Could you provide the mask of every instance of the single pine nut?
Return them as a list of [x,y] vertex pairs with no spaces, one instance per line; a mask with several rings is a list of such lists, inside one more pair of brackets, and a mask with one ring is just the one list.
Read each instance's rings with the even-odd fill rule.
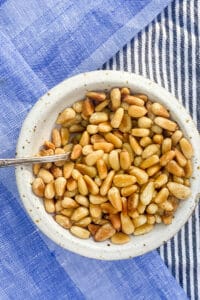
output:
[[100,206],[104,214],[105,213],[110,214],[114,214],[118,213],[118,210],[111,205],[110,203],[106,202],[107,203],[102,203]]
[[185,177],[188,178],[190,178],[192,176],[192,172],[193,172],[191,160],[188,160],[184,169],[185,173]]
[[44,201],[44,205],[46,212],[50,213],[54,213],[55,212],[55,208],[54,201],[55,200],[51,199],[44,198],[43,201]]
[[73,147],[73,144],[71,143],[66,145],[63,147],[64,152],[66,153],[71,151]]
[[109,101],[110,100],[105,100],[103,101],[95,107],[95,111],[98,112],[102,111],[107,105],[108,107]]
[[178,177],[174,175],[173,176],[173,180],[174,182],[184,184],[184,179],[180,177]]
[[139,142],[142,147],[146,147],[151,144],[152,144],[152,139],[149,137],[143,137],[139,140],[141,141]]
[[88,239],[90,236],[90,232],[86,229],[82,228],[78,226],[73,226],[70,228],[70,232],[75,236],[82,239]]
[[111,126],[114,128],[119,128],[120,125],[122,121],[124,113],[124,109],[120,107],[121,108],[118,108],[114,114],[114,115],[111,121]]
[[98,133],[98,125],[94,125],[91,124],[87,125],[87,132],[90,134],[94,134]]
[[35,163],[37,164],[33,164],[32,168],[34,176],[35,174],[35,177],[38,173],[42,165],[43,164]]
[[96,183],[92,180],[93,179],[88,176],[89,175],[84,175],[83,177],[86,183],[89,193],[91,193],[93,195],[97,195],[99,192],[99,188]]
[[116,171],[118,171],[120,169],[120,165],[119,156],[118,150],[112,150],[109,154],[109,164],[112,169]]
[[92,222],[92,218],[90,217],[86,217],[84,218],[74,224],[77,226],[82,227],[86,227]]
[[42,167],[39,171],[37,176],[42,179],[44,183],[50,183],[54,179],[52,174],[47,170],[43,168]]
[[176,159],[178,163],[181,167],[185,167],[187,163],[187,161],[184,155],[177,149],[175,149],[175,153]]
[[167,211],[173,211],[173,206],[167,199],[166,201],[159,203],[159,207],[164,210]]
[[145,234],[149,232],[153,229],[153,225],[149,224],[145,224],[141,226],[136,228],[134,232],[135,237],[136,236]]
[[160,144],[161,145],[163,141],[164,138],[163,137],[161,134],[155,134],[153,137],[153,142],[157,144]]
[[161,166],[166,166],[175,156],[175,151],[173,150],[171,150],[167,152],[161,156],[160,161]]
[[70,121],[75,118],[76,114],[76,112],[71,108],[67,108],[62,112],[60,113],[56,121],[56,124],[63,124],[67,122],[68,121]]
[[147,128],[147,129],[151,128],[151,127],[153,123],[151,119],[147,117],[142,117],[138,119],[138,127],[143,128]]
[[78,189],[76,189],[72,191],[66,191],[64,194],[65,197],[67,197],[71,198],[77,195],[78,193]]
[[87,145],[82,148],[82,153],[83,155],[87,155],[93,152],[94,150],[93,151],[93,146],[91,145]]
[[108,202],[108,198],[100,195],[90,195],[89,198],[90,203],[95,204],[101,204],[106,202],[107,200]]
[[142,158],[145,159],[157,153],[159,149],[159,145],[155,144],[150,144],[152,145],[148,145],[144,150],[142,154]]
[[44,144],[45,147],[49,149],[55,150],[55,146],[54,143],[53,143],[49,141],[45,141]]
[[120,165],[123,170],[127,170],[129,169],[131,165],[131,161],[129,153],[126,151],[122,150],[120,153]]
[[151,106],[151,110],[153,113],[154,114],[161,117],[169,118],[169,116],[170,116],[168,111],[167,111],[165,107],[164,107],[159,103],[154,102]]
[[99,159],[98,159],[96,163],[99,176],[100,179],[105,179],[107,176],[107,167],[105,161],[101,158]]
[[192,146],[186,138],[182,138],[179,142],[181,149],[184,155],[187,159],[191,159],[193,155],[193,150]]
[[168,182],[167,186],[169,190],[176,198],[184,200],[184,199],[188,198],[191,194],[191,189],[188,187],[184,185],[178,183],[172,182]]
[[88,193],[88,188],[84,179],[82,176],[79,176],[78,179],[77,184],[78,182],[78,189],[80,194],[84,196],[86,196]]
[[45,186],[44,182],[42,178],[38,178],[34,179],[34,180],[32,184],[32,190],[35,195],[39,197],[43,197],[44,194]]
[[123,96],[130,95],[130,89],[126,87],[122,87],[124,88],[121,88],[121,95]]
[[117,174],[119,175],[115,175],[113,181],[116,187],[126,187],[130,185],[135,183],[136,181],[136,177],[131,175],[125,174]]
[[148,205],[152,200],[154,192],[155,189],[154,184],[153,182],[149,182],[141,193],[140,196],[140,200],[143,205]]
[[168,138],[166,138],[163,140],[162,147],[162,154],[164,154],[170,151],[172,147],[172,139]]
[[175,160],[171,160],[166,166],[166,170],[170,173],[178,177],[183,177],[185,175],[184,170],[183,168],[179,166]]
[[131,162],[132,163],[134,159],[134,155],[133,150],[129,143],[124,143],[123,145],[123,149],[127,151],[129,154]]
[[90,138],[90,137],[87,131],[84,131],[79,142],[79,144],[83,147],[89,144]]
[[148,158],[143,161],[142,162],[140,166],[140,168],[145,169],[149,168],[154,165],[158,163],[159,161],[160,160],[158,155],[152,155],[152,156]]
[[72,150],[70,158],[73,160],[75,160],[79,158],[81,156],[82,152],[82,146],[78,144],[76,144],[75,146],[74,144],[73,150]]
[[68,179],[67,182],[66,189],[69,191],[75,191],[73,190],[77,189],[77,182],[78,181],[74,180],[72,177]]
[[87,99],[83,101],[82,110],[82,114],[86,117],[88,117],[92,115],[94,111],[94,106],[91,100],[87,98]]
[[61,202],[62,207],[65,208],[77,208],[78,206],[77,202],[73,199],[68,197],[64,197],[64,198]]
[[121,222],[120,215],[118,214],[110,214],[109,217],[110,220],[112,225],[116,231],[120,231],[121,229]]
[[106,98],[106,94],[104,93],[89,91],[91,92],[87,92],[86,95],[88,97],[94,100],[99,101],[104,101]]
[[93,178],[94,177],[97,175],[97,172],[95,167],[91,166],[87,166],[83,164],[76,164],[76,169],[82,173],[82,174],[87,175]]
[[92,135],[90,139],[90,140],[92,144],[97,143],[106,142],[106,141],[103,137],[103,136],[99,134],[94,134],[96,135]]
[[156,117],[154,120],[155,124],[159,126],[164,129],[168,130],[169,131],[175,131],[177,128],[177,124],[175,122],[165,118],[161,117]]
[[119,88],[115,88],[111,90],[110,95],[111,100],[112,108],[113,111],[117,110],[120,107],[121,103],[121,94]]
[[117,136],[112,133],[107,133],[105,136],[105,138],[108,142],[113,144],[115,148],[120,148],[122,147],[122,143],[121,139],[117,137]]
[[161,165],[159,164],[157,164],[151,167],[146,170],[148,175],[149,175],[149,177],[153,176],[154,175],[161,169]]
[[146,209],[146,212],[149,214],[153,214],[153,215],[157,212],[158,208],[158,206],[154,203],[152,203],[148,205]]
[[55,179],[54,183],[55,187],[55,191],[56,195],[60,197],[63,196],[65,189],[67,180],[63,177],[57,177],[59,178]]
[[150,132],[150,130],[145,128],[134,128],[133,130],[132,128],[131,134],[136,137],[144,137],[149,136]]
[[140,185],[147,183],[148,179],[148,174],[143,170],[137,167],[133,166],[132,166],[130,170],[130,174],[135,176],[137,181]]
[[155,216],[151,215],[147,215],[147,224],[153,225],[154,223],[155,225]]
[[71,177],[72,172],[74,168],[74,163],[69,161],[65,163],[63,167],[63,174],[64,178],[65,178],[67,179]]
[[62,127],[60,130],[61,142],[62,146],[65,146],[69,141],[69,134],[70,136],[68,128],[66,128]]
[[56,213],[61,212],[62,208],[63,210],[62,202],[63,201],[59,200],[55,203],[55,207]]
[[134,151],[136,155],[141,155],[142,153],[142,149],[140,145],[139,145],[137,141],[133,136],[129,136],[129,140],[131,147],[133,151],[133,153]]
[[106,178],[104,180],[100,189],[100,193],[103,197],[104,196],[108,193],[109,188],[110,189],[113,179],[114,175],[115,175],[115,171],[113,170],[111,170],[108,174]]
[[130,105],[132,106],[129,106],[128,112],[129,116],[133,117],[134,118],[139,118],[144,116],[145,114],[146,116],[147,111],[145,107],[143,107],[135,105]]
[[45,198],[49,199],[53,199],[55,195],[55,190],[54,183],[53,181],[51,182],[47,184],[46,184],[45,188],[44,193]]
[[132,234],[134,231],[134,227],[133,223],[128,215],[127,215],[123,213],[121,213],[120,216],[121,220],[122,232],[126,234]]
[[100,225],[93,224],[89,224],[88,226],[88,230],[89,230],[92,236],[94,236],[99,228],[100,228]]
[[75,209],[71,217],[71,220],[76,222],[84,218],[89,215],[89,212],[88,208],[84,207],[77,207],[79,208]]
[[85,159],[85,161],[86,165],[90,166],[94,166],[92,165],[96,164],[97,160],[103,156],[104,152],[103,150],[96,150],[98,151],[94,151],[86,156]]
[[108,198],[111,203],[115,209],[116,208],[119,211],[123,210],[122,209],[122,203],[120,193],[118,188],[114,187],[112,187],[108,192]]
[[75,198],[76,202],[82,206],[87,207],[89,207],[89,203],[88,198],[82,195],[76,195]]
[[105,224],[99,228],[94,236],[95,241],[100,242],[100,241],[104,241],[110,238],[114,235],[116,231],[110,223],[107,223]]
[[99,142],[101,143],[94,143],[93,146],[94,150],[102,150],[106,153],[108,153],[112,150],[114,149],[114,145],[111,143],[103,142]]
[[100,123],[98,126],[98,131],[103,133],[107,133],[111,131],[112,129],[112,127],[109,122],[102,122],[104,123]]
[[135,96],[129,95],[127,95],[127,96],[123,98],[123,101],[129,104],[129,105],[144,106],[144,100],[141,99]]
[[133,219],[133,223],[136,228],[143,225],[147,223],[147,219],[146,215],[141,215]]
[[76,113],[81,113],[82,112],[83,100],[81,100],[76,102],[72,105],[72,106]]
[[159,126],[157,125],[152,125],[151,130],[153,133],[158,134],[162,134],[163,129]]
[[162,173],[162,174],[157,177],[154,183],[156,189],[159,188],[160,188],[168,182],[168,177],[167,175]]
[[91,217],[97,219],[101,218],[102,214],[102,210],[100,205],[97,205],[90,203],[89,209]]
[[148,100],[148,99],[147,95],[141,94],[135,94],[135,97],[137,97],[141,99],[145,102],[149,101]]
[[132,127],[132,123],[131,118],[127,113],[124,113],[121,123],[119,127],[119,130],[124,133],[126,133],[130,131]]
[[171,137],[173,146],[176,146],[179,142],[183,135],[183,133],[179,130],[178,130],[174,132]]
[[108,114],[104,112],[96,112],[91,115],[89,120],[91,124],[97,125],[98,124],[103,122],[108,121]]
[[58,224],[67,229],[69,229],[71,226],[71,222],[69,218],[65,216],[57,214],[56,216],[55,214],[55,220]]
[[136,185],[129,185],[131,186],[123,187],[121,190],[121,194],[123,197],[127,197],[136,192],[138,188],[138,186]]
[[127,243],[130,241],[130,237],[126,234],[121,232],[118,232],[114,234],[111,238],[111,242],[114,244],[119,244],[119,245]]

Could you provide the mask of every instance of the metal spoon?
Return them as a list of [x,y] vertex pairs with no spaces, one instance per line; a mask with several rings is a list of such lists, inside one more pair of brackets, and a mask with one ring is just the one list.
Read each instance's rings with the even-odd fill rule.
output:
[[34,157],[15,158],[7,159],[0,159],[0,168],[3,167],[20,165],[38,163],[42,163],[53,162],[57,161],[68,160],[70,153],[71,152],[66,152],[68,153],[63,154],[46,156]]

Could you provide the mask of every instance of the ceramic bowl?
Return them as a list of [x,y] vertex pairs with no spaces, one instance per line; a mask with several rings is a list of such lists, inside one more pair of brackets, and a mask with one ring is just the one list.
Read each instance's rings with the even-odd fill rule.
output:
[[84,256],[98,259],[111,260],[131,258],[145,253],[157,248],[176,234],[187,221],[192,213],[197,203],[200,190],[200,140],[198,132],[192,120],[183,107],[174,97],[164,89],[155,83],[141,76],[125,72],[113,71],[93,71],[95,72],[84,73],[68,79],[59,84],[39,99],[27,116],[21,130],[17,146],[17,157],[27,157],[32,156],[37,153],[39,148],[50,136],[51,131],[54,126],[57,115],[61,111],[67,106],[71,106],[76,101],[82,99],[88,90],[109,90],[113,87],[129,87],[135,93],[146,93],[151,100],[159,102],[165,106],[170,110],[172,118],[177,121],[185,135],[192,143],[194,150],[193,166],[194,170],[191,185],[192,193],[190,198],[181,202],[173,220],[172,224],[167,226],[162,224],[156,225],[153,231],[145,235],[139,236],[132,236],[129,243],[122,245],[115,245],[107,241],[99,243],[93,241],[93,239],[83,240],[75,237],[67,230],[58,225],[51,216],[45,211],[42,200],[37,197],[32,193],[31,186],[33,179],[32,169],[31,166],[16,167],[16,176],[18,189],[24,206],[33,221],[43,233],[60,246],[66,249]]

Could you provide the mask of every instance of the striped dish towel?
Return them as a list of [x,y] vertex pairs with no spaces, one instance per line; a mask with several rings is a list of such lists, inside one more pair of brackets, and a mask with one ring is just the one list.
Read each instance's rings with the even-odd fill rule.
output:
[[[41,95],[64,78],[79,72],[98,68],[155,17],[171,1],[157,0],[125,1],[98,1],[94,3],[87,1],[43,1],[39,0],[27,1],[1,0],[0,21],[1,26],[0,81],[1,104],[0,109],[0,156],[14,156],[16,142],[20,127],[27,112]],[[62,249],[41,234],[28,217],[21,206],[15,184],[14,171],[10,169],[0,170],[0,195],[1,203],[0,226],[0,299],[117,299],[187,299],[186,295],[165,266],[156,251],[131,260],[110,262],[98,261],[81,257]],[[150,58],[141,56],[140,47],[153,44],[159,56],[157,45],[161,37],[156,35],[156,29],[154,36],[150,35],[151,40],[140,43],[145,35],[140,35],[115,57],[116,61],[115,68],[133,68],[139,73],[149,70],[149,78],[154,70],[159,71],[156,78],[163,78],[163,69],[155,68]],[[113,68],[113,59],[103,67]],[[143,48],[142,54],[152,52]],[[139,59],[144,60],[144,65],[139,63]],[[159,26],[166,27],[158,21]],[[136,47],[134,53],[131,47]],[[160,252],[166,253],[166,248]],[[156,55],[151,57],[155,60]]]

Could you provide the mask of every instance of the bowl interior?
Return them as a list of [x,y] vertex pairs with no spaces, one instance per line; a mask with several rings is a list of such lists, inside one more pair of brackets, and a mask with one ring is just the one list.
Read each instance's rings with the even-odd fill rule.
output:
[[101,259],[123,259],[140,255],[158,247],[174,235],[183,225],[187,221],[193,210],[198,200],[200,173],[199,175],[200,157],[198,150],[200,146],[200,142],[198,133],[193,122],[180,103],[170,94],[165,90],[154,83],[140,76],[124,72],[110,71],[96,71],[78,75],[66,80],[51,90],[41,98],[38,101],[29,113],[22,127],[17,146],[17,157],[25,157],[31,156],[37,153],[39,148],[45,140],[49,139],[51,131],[55,124],[56,117],[65,107],[70,106],[76,101],[82,99],[88,90],[108,90],[114,87],[122,87],[126,86],[130,88],[133,93],[145,93],[153,101],[157,101],[165,105],[170,111],[172,116],[179,124],[186,137],[188,137],[193,145],[195,151],[193,162],[194,170],[193,177],[191,181],[192,193],[191,197],[187,201],[182,201],[175,215],[172,224],[167,226],[160,224],[155,226],[154,231],[142,236],[132,237],[130,243],[123,245],[114,245],[107,241],[100,243],[95,243],[92,239],[86,240],[82,240],[75,237],[56,223],[51,216],[45,212],[42,201],[32,193],[31,188],[33,177],[31,166],[16,167],[16,172],[17,184],[22,201],[29,215],[36,224],[48,237],[61,246],[67,249],[85,256]]

